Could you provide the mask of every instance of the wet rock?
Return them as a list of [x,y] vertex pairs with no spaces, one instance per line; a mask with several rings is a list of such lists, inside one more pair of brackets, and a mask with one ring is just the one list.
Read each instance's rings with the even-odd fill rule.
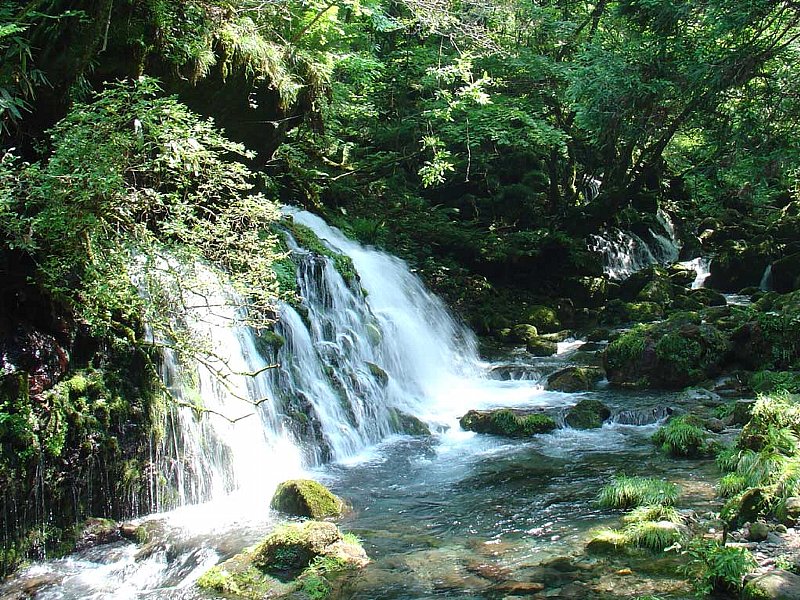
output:
[[557,353],[558,350],[557,343],[541,337],[537,337],[526,342],[526,349],[532,356],[543,357],[551,356]]
[[363,566],[370,561],[360,545],[345,541],[338,529],[333,523],[322,521],[307,521],[303,523],[294,523],[281,526],[274,531],[253,551],[252,564],[262,571],[283,574],[297,574],[307,567],[312,560],[318,556],[335,557],[355,566]]
[[594,389],[596,383],[604,378],[604,374],[601,368],[595,367],[589,367],[569,366],[554,373],[548,377],[546,388],[550,390],[572,393],[572,392],[587,391]]
[[748,582],[745,586],[742,592],[742,600],[800,600],[800,576],[790,572],[781,570],[773,570],[758,576]]
[[786,500],[785,505],[785,512],[786,520],[785,518],[787,524],[793,524],[797,522],[800,517],[800,497],[791,497]]
[[545,433],[556,429],[556,424],[552,417],[541,413],[521,410],[503,409],[481,411],[471,410],[458,421],[463,429],[480,433],[486,433],[510,437],[524,437],[539,433]]
[[428,436],[432,434],[428,425],[416,417],[392,407],[389,411],[390,420],[392,428],[395,432],[413,436]]
[[79,552],[95,546],[102,545],[119,541],[122,537],[119,525],[115,522],[108,519],[94,518],[89,518],[76,528],[76,540],[74,551]]
[[725,429],[725,425],[721,419],[715,418],[710,418],[705,420],[704,425],[707,430],[713,433],[721,433]]
[[466,570],[485,579],[493,581],[503,581],[508,579],[511,573],[511,569],[497,564],[481,561],[474,561],[467,564],[466,566]]
[[707,286],[727,292],[734,292],[747,286],[758,286],[765,269],[770,260],[772,249],[767,245],[751,245],[739,240],[724,243],[712,261],[710,267],[710,275],[706,282]]
[[366,362],[368,369],[372,375],[378,382],[380,385],[385,387],[389,381],[389,375],[383,368],[376,364],[371,362]]
[[509,341],[518,343],[527,344],[530,340],[535,340],[539,335],[536,327],[529,324],[518,324],[511,328],[508,338]]
[[565,418],[566,423],[574,429],[588,429],[599,428],[611,415],[610,409],[599,401],[592,399],[583,399],[575,406],[569,410]]
[[69,355],[67,351],[53,336],[27,326],[20,326],[7,336],[0,336],[0,363],[3,367],[2,375],[21,371],[28,374],[28,392],[32,398],[39,399],[44,391],[51,389],[57,382],[61,380],[67,371],[69,360]]
[[768,527],[765,523],[759,522],[755,522],[750,525],[748,529],[748,533],[747,537],[749,541],[758,542],[765,541],[768,537],[770,532]]
[[345,507],[344,502],[324,486],[316,481],[299,479],[284,482],[279,485],[273,497],[270,505],[272,509],[294,516],[321,519],[341,516]]
[[714,307],[717,306],[727,306],[727,299],[720,293],[708,288],[698,288],[690,291],[688,296],[689,298],[698,302],[704,306]]
[[545,589],[544,584],[537,582],[507,581],[492,587],[492,590],[498,593],[508,594],[520,596],[527,596],[535,594]]
[[791,292],[800,288],[800,253],[795,253],[778,260],[772,264],[772,285],[774,290],[779,293],[786,293]]
[[618,553],[627,544],[627,539],[625,535],[615,530],[602,530],[594,535],[587,543],[585,549],[587,553],[599,555],[614,554]]

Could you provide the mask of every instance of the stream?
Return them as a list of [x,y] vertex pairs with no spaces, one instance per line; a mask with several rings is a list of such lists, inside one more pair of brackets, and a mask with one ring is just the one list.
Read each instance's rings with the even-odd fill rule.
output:
[[[596,558],[582,552],[591,529],[618,524],[619,514],[596,507],[597,491],[616,473],[667,478],[681,486],[678,508],[703,512],[716,508],[713,484],[718,472],[711,461],[680,462],[663,457],[649,441],[667,407],[678,409],[695,401],[685,393],[625,392],[602,386],[595,392],[568,394],[543,390],[546,375],[566,365],[594,361],[594,353],[579,350],[580,341],[560,342],[557,356],[539,360],[517,350],[485,360],[479,357],[475,337],[450,317],[441,302],[428,292],[402,261],[351,241],[310,213],[292,211],[293,217],[352,260],[366,294],[344,281],[327,258],[314,257],[292,241],[304,307],[286,307],[276,329],[287,342],[271,356],[260,356],[250,330],[237,324],[234,308],[219,321],[221,298],[231,295],[215,279],[214,311],[196,315],[195,325],[229,353],[228,362],[253,372],[275,360],[282,366],[235,385],[236,394],[212,381],[201,365],[187,365],[165,355],[163,379],[180,393],[182,369],[197,370],[197,392],[217,411],[242,411],[241,396],[273,399],[258,406],[258,415],[235,423],[208,414],[201,426],[182,408],[170,417],[174,438],[161,449],[173,464],[190,465],[185,471],[203,476],[174,475],[183,495],[136,522],[145,523],[152,534],[149,543],[116,542],[29,566],[0,587],[0,598],[73,599],[194,599],[213,598],[193,585],[206,570],[262,539],[279,519],[267,506],[277,483],[297,475],[319,479],[353,506],[340,527],[359,536],[373,563],[341,582],[333,597],[358,600],[411,600],[423,598],[497,599],[522,597],[631,598],[654,593],[660,598],[689,598],[692,591],[675,570],[675,556]],[[615,416],[601,428],[584,432],[562,427],[553,433],[512,440],[461,431],[457,421],[467,410],[497,407],[538,408],[558,418],[583,397],[595,397],[609,406]],[[413,415],[431,427],[430,436],[407,436],[392,425],[392,410]]]

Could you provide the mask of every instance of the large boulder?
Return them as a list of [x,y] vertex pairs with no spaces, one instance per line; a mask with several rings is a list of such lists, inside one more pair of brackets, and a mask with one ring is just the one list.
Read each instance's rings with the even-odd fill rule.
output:
[[587,391],[594,389],[597,382],[603,379],[604,374],[601,368],[589,366],[571,366],[560,370],[550,375],[547,380],[547,389],[557,391],[572,393],[574,392]]
[[772,286],[775,291],[779,293],[786,293],[791,292],[800,288],[800,253],[795,253],[775,261],[772,265]]
[[627,302],[631,302],[637,299],[642,292],[649,286],[654,286],[658,287],[662,284],[669,284],[669,276],[666,269],[657,265],[653,265],[634,273],[621,282],[619,293],[621,299]]
[[557,353],[558,349],[557,342],[548,339],[541,336],[539,336],[529,340],[526,344],[526,349],[532,356],[543,357],[551,356]]
[[[332,589],[332,583],[344,573],[366,566],[370,560],[356,537],[342,534],[334,524],[328,522],[308,521],[279,526],[262,542],[253,549],[247,550],[212,568],[199,578],[198,585],[201,589],[221,594],[226,598],[242,599],[267,598],[325,598]],[[312,595],[311,589],[322,595]]]
[[527,310],[525,314],[525,322],[532,325],[541,333],[554,333],[558,331],[562,328],[561,323],[555,310],[549,307],[541,305],[532,305]]
[[629,387],[649,387],[677,389],[698,383],[709,377],[717,375],[725,362],[730,349],[730,343],[720,330],[708,323],[698,323],[678,312],[665,322],[647,326],[640,326],[627,332],[609,344],[604,354],[604,365],[609,381],[613,384]]
[[295,574],[305,569],[314,558],[325,555],[330,556],[338,553],[338,545],[344,538],[334,523],[320,521],[307,521],[302,523],[294,523],[281,526],[272,532],[253,552],[252,564],[263,571],[284,574]]
[[750,580],[745,586],[742,592],[742,600],[800,600],[800,575],[795,574],[787,571],[775,569],[762,574]]
[[727,292],[735,292],[745,287],[759,285],[765,270],[771,259],[773,249],[767,244],[761,244],[755,245],[738,240],[726,242],[712,260],[710,267],[710,275],[706,282],[707,286]]
[[271,508],[292,516],[303,517],[315,519],[323,519],[341,516],[345,507],[344,502],[321,484],[313,480],[299,479],[284,482],[279,485],[271,501]]
[[459,420],[460,425],[464,430],[510,437],[525,437],[539,433],[545,433],[556,429],[556,424],[552,417],[541,413],[533,413],[529,411],[506,409],[496,409],[483,411],[471,410]]
[[593,399],[583,399],[575,406],[568,410],[565,418],[565,422],[574,429],[590,429],[602,427],[603,422],[607,420],[611,415],[610,409],[601,402]]

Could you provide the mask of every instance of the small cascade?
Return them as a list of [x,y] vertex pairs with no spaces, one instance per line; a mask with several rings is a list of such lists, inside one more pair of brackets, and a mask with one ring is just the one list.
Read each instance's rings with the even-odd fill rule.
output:
[[617,228],[610,228],[601,233],[589,236],[588,245],[590,250],[600,253],[603,257],[604,271],[612,279],[621,280],[640,270],[654,264],[667,264],[675,262],[679,255],[680,243],[676,236],[673,224],[669,216],[660,209],[656,216],[660,231],[648,227],[646,240],[635,233]]
[[586,175],[583,179],[582,190],[585,202],[589,203],[595,200],[599,196],[602,180],[598,178]]
[[710,274],[710,259],[705,257],[699,257],[688,261],[684,261],[679,264],[688,269],[693,269],[696,273],[696,277],[691,286],[691,289],[695,289],[702,288]]
[[610,422],[622,425],[627,425],[644,426],[663,422],[674,412],[672,408],[664,406],[658,406],[653,408],[626,410],[620,412],[614,415],[610,418]]
[[772,291],[772,265],[771,263],[766,266],[759,285],[759,289],[763,291]]

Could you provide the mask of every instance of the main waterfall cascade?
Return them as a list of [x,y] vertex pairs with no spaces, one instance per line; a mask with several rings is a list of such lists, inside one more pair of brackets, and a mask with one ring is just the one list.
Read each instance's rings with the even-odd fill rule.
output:
[[[156,510],[222,498],[233,492],[263,502],[279,482],[326,462],[346,459],[398,432],[406,414],[420,419],[437,432],[457,427],[457,418],[467,409],[492,404],[515,404],[541,392],[530,382],[488,380],[487,367],[479,361],[475,336],[451,317],[440,300],[430,293],[401,260],[352,241],[311,213],[286,209],[290,218],[314,231],[331,248],[352,258],[359,280],[346,282],[330,258],[304,250],[287,232],[287,242],[296,265],[301,305],[281,304],[275,330],[284,343],[265,343],[258,332],[245,325],[238,308],[242,303],[213,270],[197,265],[204,290],[183,303],[192,307],[184,317],[195,334],[207,340],[214,352],[211,359],[182,365],[171,351],[164,351],[162,377],[181,407],[170,410],[158,460],[159,472],[166,474],[166,487],[177,491],[177,497],[160,500]],[[201,419],[191,406],[200,406]]]

